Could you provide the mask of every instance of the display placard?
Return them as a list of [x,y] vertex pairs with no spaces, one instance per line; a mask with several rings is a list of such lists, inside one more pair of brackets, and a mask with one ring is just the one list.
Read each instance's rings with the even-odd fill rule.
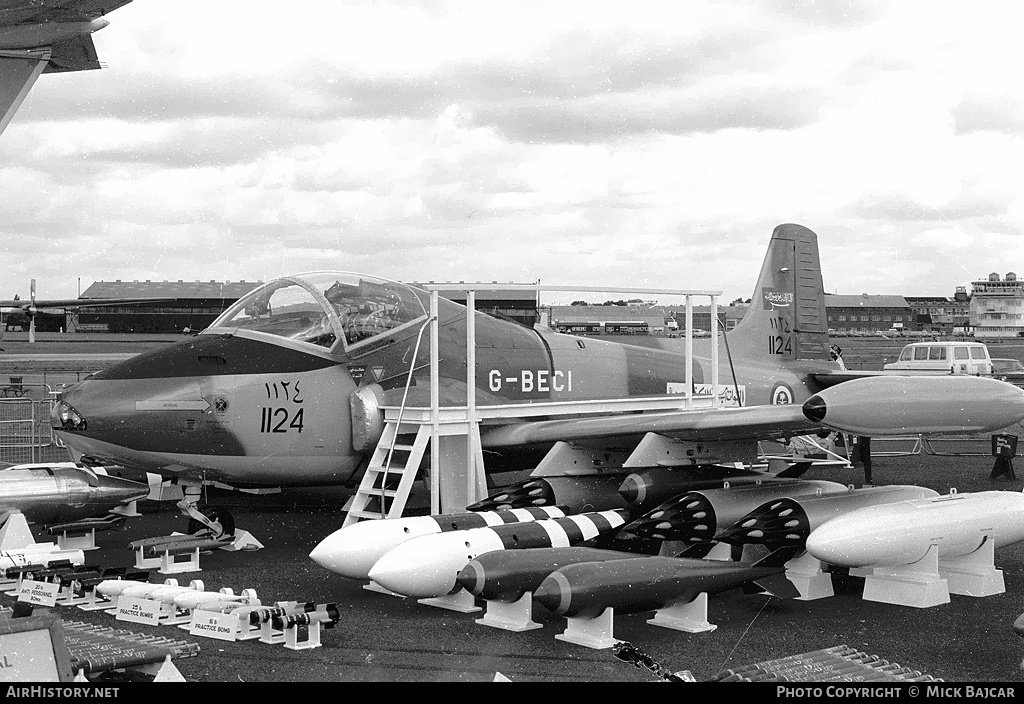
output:
[[239,628],[239,617],[235,614],[211,611],[206,611],[197,609],[192,612],[192,618],[189,631],[192,635],[202,636],[222,640],[235,641]]
[[43,612],[37,615],[0,619],[0,682],[71,682],[73,678],[68,650],[64,640],[60,619],[56,615]]
[[28,579],[22,581],[17,600],[20,602],[26,602],[31,604],[50,607],[55,606],[61,588],[59,583],[44,582]]
[[149,625],[159,625],[161,616],[162,604],[158,601],[135,597],[120,595],[117,602],[116,615],[117,620],[139,623]]
[[991,436],[992,452],[993,457],[1001,457],[1009,459],[1015,457],[1018,438],[1016,435],[1006,434],[994,434]]

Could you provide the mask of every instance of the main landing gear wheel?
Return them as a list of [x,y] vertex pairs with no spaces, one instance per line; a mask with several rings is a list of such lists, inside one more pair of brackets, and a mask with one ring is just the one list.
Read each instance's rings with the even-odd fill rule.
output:
[[220,507],[206,507],[200,511],[211,522],[209,526],[194,518],[189,519],[187,531],[190,534],[195,534],[205,530],[210,531],[212,538],[229,537],[234,536],[235,530],[234,518],[227,510]]

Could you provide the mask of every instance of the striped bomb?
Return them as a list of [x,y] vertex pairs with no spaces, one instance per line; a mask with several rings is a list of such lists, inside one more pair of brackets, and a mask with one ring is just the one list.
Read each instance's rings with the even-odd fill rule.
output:
[[493,526],[565,517],[565,511],[557,507],[536,507],[521,509],[464,513],[364,521],[341,528],[322,540],[310,553],[310,558],[320,566],[330,571],[352,579],[367,579],[370,570],[380,558],[402,543],[421,536]]
[[396,593],[420,598],[444,596],[459,590],[458,575],[468,562],[485,553],[494,551],[546,547],[566,547],[580,544],[598,536],[618,530],[628,518],[628,511],[618,510],[580,514],[566,517],[519,524],[490,527],[423,536],[403,543],[383,556],[369,572],[369,578],[379,585]]

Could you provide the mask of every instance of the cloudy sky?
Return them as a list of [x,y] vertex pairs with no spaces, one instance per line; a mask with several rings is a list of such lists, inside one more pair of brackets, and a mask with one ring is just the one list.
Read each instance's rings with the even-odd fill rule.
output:
[[993,271],[1024,273],[1024,44],[1019,37],[1024,11],[1014,2],[859,1],[585,2],[318,0],[136,0],[109,15],[110,25],[93,36],[106,70],[42,76],[0,140],[0,298],[27,291],[29,277],[37,278],[40,297],[73,296],[96,280],[255,280],[297,271],[340,269],[404,280],[499,281],[722,290],[725,301],[750,295],[771,231],[780,222],[799,222],[818,233],[827,291],[945,296]]

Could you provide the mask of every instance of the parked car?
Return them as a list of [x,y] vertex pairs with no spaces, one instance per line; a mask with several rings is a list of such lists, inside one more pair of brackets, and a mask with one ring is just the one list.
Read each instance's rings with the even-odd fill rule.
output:
[[919,342],[909,344],[904,347],[897,362],[886,364],[882,368],[887,371],[899,371],[903,373],[928,374],[955,374],[988,375],[993,371],[989,352],[984,344],[973,342]]
[[1021,387],[1024,387],[1024,363],[1016,359],[998,358],[991,359],[992,365],[992,376],[1001,380],[1007,381]]

